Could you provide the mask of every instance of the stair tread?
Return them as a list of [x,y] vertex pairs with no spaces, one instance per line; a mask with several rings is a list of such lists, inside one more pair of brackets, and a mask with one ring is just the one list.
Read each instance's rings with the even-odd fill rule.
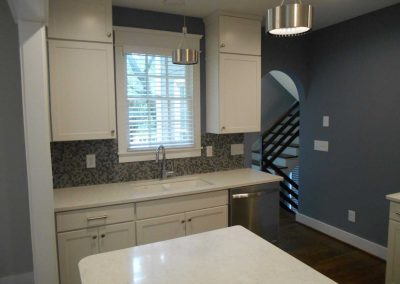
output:
[[273,165],[281,170],[288,169],[288,167],[287,167],[276,165],[275,164]]
[[286,159],[291,159],[298,158],[298,156],[294,155],[285,154],[281,153],[278,157]]
[[[299,144],[295,143],[288,145],[288,147],[297,148],[301,147],[300,146]],[[274,145],[278,143],[275,142],[270,143]],[[258,153],[260,153],[259,151]]]

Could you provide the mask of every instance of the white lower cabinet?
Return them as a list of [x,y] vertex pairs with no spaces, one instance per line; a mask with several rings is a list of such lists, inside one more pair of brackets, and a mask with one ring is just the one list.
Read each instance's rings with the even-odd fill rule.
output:
[[228,190],[218,191],[151,200],[135,203],[131,203],[59,212],[56,213],[56,226],[58,242],[58,254],[60,278],[60,284],[81,284],[78,265],[79,261],[89,255],[121,249],[176,238],[221,228],[228,227]]
[[204,232],[222,228],[228,227],[228,206],[221,206],[221,207],[199,210],[186,213],[186,235],[190,235]]
[[97,227],[96,229],[85,229],[76,231],[61,233],[58,234],[58,250],[59,264],[60,280],[61,284],[71,284],[80,283],[80,277],[78,267],[78,262],[83,258],[90,255],[95,254],[99,252],[98,233]]
[[400,284],[400,222],[392,220],[390,220],[389,223],[388,247],[387,267],[386,272],[386,284]]
[[135,246],[136,242],[135,231],[135,226],[134,222],[129,222],[131,223],[126,223],[110,225],[99,228],[99,248],[100,252],[106,252],[130,247]]
[[61,284],[81,284],[78,266],[79,261],[85,257],[93,254],[135,246],[135,223],[131,222],[118,224],[110,225],[101,227],[91,228],[68,232],[58,233],[58,252],[59,262],[60,280]]
[[180,214],[176,214],[162,217],[152,218],[141,220],[136,222],[137,238],[137,244],[140,245],[171,239],[184,236],[208,231],[216,229],[223,228],[228,226],[228,210],[227,205],[218,207],[192,211]]
[[139,245],[171,239],[179,237],[185,236],[185,214],[176,214],[162,217],[152,218],[139,221],[136,222],[137,238],[137,244]]

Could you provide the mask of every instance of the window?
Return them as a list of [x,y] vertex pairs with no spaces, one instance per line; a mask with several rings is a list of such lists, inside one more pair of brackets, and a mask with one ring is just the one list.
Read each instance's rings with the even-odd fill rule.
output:
[[[155,158],[154,150],[163,144],[167,150],[167,158],[193,157],[201,155],[200,142],[200,110],[199,87],[199,65],[188,66],[176,65],[172,63],[171,52],[179,44],[180,34],[165,32],[134,29],[129,29],[130,33],[124,28],[124,33],[116,32],[116,55],[118,130],[118,138],[120,162],[151,160]],[[127,37],[131,37],[140,45],[126,45]],[[163,36],[168,37],[169,41],[163,40]]]

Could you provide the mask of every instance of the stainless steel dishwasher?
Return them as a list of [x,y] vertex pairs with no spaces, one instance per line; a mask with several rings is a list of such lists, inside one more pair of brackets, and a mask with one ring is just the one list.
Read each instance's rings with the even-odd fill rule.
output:
[[265,239],[272,242],[277,241],[279,226],[279,183],[270,183],[231,189],[230,192],[230,226],[241,225]]

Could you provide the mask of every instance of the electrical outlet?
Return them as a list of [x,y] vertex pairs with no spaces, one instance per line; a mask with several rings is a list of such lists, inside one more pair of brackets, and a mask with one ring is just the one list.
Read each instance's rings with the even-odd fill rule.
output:
[[356,212],[352,210],[348,210],[348,221],[354,223],[356,222]]
[[96,155],[94,154],[88,154],[90,155],[86,155],[86,167],[89,168],[95,168],[96,166]]
[[323,116],[323,127],[329,127],[329,116]]
[[242,144],[231,144],[231,153],[232,157],[234,155],[243,155],[244,153],[244,145]]
[[206,156],[208,157],[212,157],[213,155],[213,147],[211,146],[206,146]]

